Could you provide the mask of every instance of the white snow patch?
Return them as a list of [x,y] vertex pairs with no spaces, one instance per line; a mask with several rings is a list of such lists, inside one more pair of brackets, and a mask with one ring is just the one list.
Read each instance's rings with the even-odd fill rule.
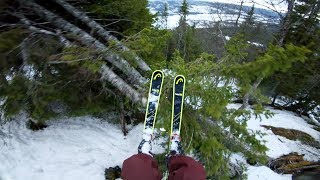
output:
[[248,43],[254,45],[258,47],[264,47],[264,45],[259,43],[255,42],[248,41]]
[[[293,112],[276,110],[271,108],[266,108],[275,114],[272,118],[266,119],[263,115],[261,121],[253,116],[247,123],[249,129],[255,131],[260,131],[266,134],[262,139],[258,136],[255,138],[262,140],[266,140],[265,145],[270,149],[266,152],[269,157],[273,158],[277,158],[281,156],[292,152],[296,152],[300,154],[305,154],[304,159],[311,161],[318,161],[320,156],[319,150],[313,147],[303,144],[299,141],[293,141],[281,136],[275,135],[272,131],[265,128],[260,125],[265,125],[284,128],[289,129],[293,129],[301,131],[306,133],[310,135],[318,141],[320,140],[320,133],[312,128],[312,125],[308,124],[305,120],[300,117],[295,116]],[[227,107],[237,109],[242,105],[236,104],[231,104]]]
[[[0,180],[58,180],[84,180],[91,179],[93,180],[104,179],[104,169],[111,166],[120,165],[127,158],[137,153],[137,149],[142,137],[143,124],[131,128],[129,135],[125,137],[117,125],[110,124],[100,119],[89,117],[64,118],[54,121],[50,121],[48,128],[36,132],[26,129],[25,124],[27,118],[23,114],[18,121],[13,121],[1,126],[0,133]],[[292,141],[280,136],[275,135],[270,131],[260,126],[263,125],[271,125],[271,126],[295,129],[306,132],[318,140],[320,135],[317,131],[313,130],[311,125],[307,124],[302,118],[295,116],[292,112],[276,110],[269,108],[276,115],[269,119],[262,118],[262,122],[252,117],[248,122],[248,128],[251,130],[259,130],[267,134],[262,140],[266,140],[266,145],[269,149],[266,154],[271,157],[276,158],[291,152],[297,152],[301,154],[305,154],[305,159],[315,161],[319,160],[319,151],[298,141]],[[291,179],[291,175],[281,175],[274,172],[264,166],[257,167],[246,164],[245,159],[241,154],[232,154],[231,161],[235,163],[245,163],[248,169],[247,174],[249,180],[280,179],[282,180]],[[163,153],[164,149],[159,144],[166,141],[163,139],[155,139],[152,144],[153,153]],[[239,108],[240,104],[230,104],[227,108]]]
[[258,167],[253,166],[249,166],[248,169],[247,174],[248,180],[290,180],[292,179],[292,175],[281,175],[276,173],[269,168],[265,166],[256,166]]
[[[149,98],[148,99],[149,99],[149,102],[156,103],[155,105],[157,105],[157,103],[156,102],[158,101],[159,98],[160,97],[151,93],[149,94]],[[155,106],[156,107],[156,106]]]
[[[140,142],[143,125],[135,126],[125,138],[118,126],[104,122],[100,119],[89,117],[85,117],[67,118],[50,122],[50,126],[43,130],[34,132],[25,128],[26,117],[21,117],[20,122],[10,122],[4,125],[1,130],[9,136],[0,137],[0,180],[73,180],[104,179],[104,169],[111,166],[120,165],[121,167],[123,161],[127,158],[137,153],[137,149]],[[156,144],[161,144],[156,141],[153,145],[153,152],[158,153],[164,152],[163,148]],[[2,140],[7,143],[3,144]]]
[[265,166],[252,166],[248,164],[247,164],[246,160],[242,154],[240,153],[232,153],[230,157],[230,162],[233,164],[240,166],[240,165],[244,165],[247,169],[247,170],[245,173],[247,174],[248,180],[271,180],[286,180],[290,179],[291,180],[292,176],[291,174],[281,175],[283,174],[278,174],[273,171],[269,168]]
[[[281,12],[286,12],[287,10],[287,5],[285,1],[281,0],[244,0],[244,6],[251,6],[255,5],[256,8],[268,9]],[[191,1],[196,1],[213,2],[224,3],[240,5],[241,4],[241,0],[232,0],[234,1],[226,0],[193,0]],[[151,1],[153,0],[148,0]]]
[[36,73],[36,71],[33,65],[24,65],[22,69],[26,77],[30,80],[34,80],[34,77]]

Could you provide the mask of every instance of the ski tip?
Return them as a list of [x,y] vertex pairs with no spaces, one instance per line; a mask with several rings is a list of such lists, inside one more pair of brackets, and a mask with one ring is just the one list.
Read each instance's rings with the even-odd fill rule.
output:
[[164,73],[160,70],[157,70],[153,71],[152,77],[153,79],[154,80],[158,78],[163,78],[164,77]]
[[185,77],[182,75],[178,75],[175,77],[175,81],[174,79],[175,84],[184,83],[185,83]]

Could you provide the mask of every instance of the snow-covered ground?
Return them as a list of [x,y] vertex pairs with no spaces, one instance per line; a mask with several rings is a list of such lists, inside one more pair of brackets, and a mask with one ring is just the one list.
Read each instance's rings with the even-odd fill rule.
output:
[[[199,28],[206,27],[211,27],[212,23],[220,21],[227,22],[235,22],[238,17],[239,7],[241,0],[232,1],[224,0],[188,0],[189,8],[189,14],[187,17],[188,22],[190,25],[194,25]],[[285,13],[287,8],[286,1],[278,0],[243,0],[243,4],[244,8],[238,22],[244,21],[246,14],[249,10],[254,4],[255,10],[254,17],[256,21],[267,23],[279,23],[279,18],[277,12],[281,13]],[[164,5],[167,1],[168,7],[168,14],[167,25],[164,24],[163,20],[160,20],[154,24],[164,28],[174,28],[178,26],[178,22],[180,18],[179,11],[180,5],[181,7],[182,0],[169,0],[165,1],[157,0],[149,0],[149,7],[150,11],[154,14],[158,12],[163,12]]]
[[[296,152],[300,154],[304,154],[304,159],[311,161],[320,161],[320,151],[317,149],[301,143],[300,141],[295,141],[287,139],[281,136],[275,135],[272,131],[265,128],[260,125],[264,125],[298,130],[306,133],[312,136],[315,140],[320,141],[320,132],[314,130],[312,126],[306,122],[301,118],[296,116],[294,113],[287,111],[276,110],[272,108],[266,108],[275,114],[272,118],[266,119],[263,115],[261,120],[257,119],[253,116],[247,123],[249,129],[255,131],[260,131],[266,134],[262,139],[258,136],[256,138],[267,141],[265,144],[269,150],[266,152],[267,156],[273,158],[277,158],[283,155],[288,154],[292,152]],[[247,164],[248,169],[247,174],[248,176],[248,180],[271,180],[291,180],[293,175],[281,175],[276,173],[267,167],[265,166],[251,166]],[[242,156],[236,154],[231,157],[232,160],[244,163],[246,163]],[[236,104],[232,104],[227,107],[230,108],[238,108],[242,105]]]
[[[242,4],[245,6],[251,6],[255,5],[256,8],[268,9],[276,11],[285,12],[287,9],[287,5],[285,1],[281,0],[243,0],[244,3]],[[188,3],[193,2],[205,2],[222,3],[231,4],[240,5],[242,0],[231,0],[233,1],[227,0],[187,0]],[[160,1],[158,0],[149,0],[150,2],[155,1]],[[181,2],[184,0],[176,0],[175,1]],[[165,0],[165,2],[171,1],[173,0]]]
[[[255,5],[256,8],[268,9],[281,12],[286,12],[287,8],[287,5],[285,1],[281,0],[243,0],[244,3],[242,4],[245,6],[251,6]],[[240,5],[242,0],[232,0],[234,1],[226,0],[190,0],[193,1],[198,1],[211,2],[228,3],[233,4]]]
[[[25,128],[26,117],[21,114],[19,122],[13,121],[6,124],[1,127],[0,136],[0,180],[89,180],[104,180],[104,168],[112,166],[121,165],[124,160],[137,152],[137,148],[141,138],[143,126],[139,125],[131,128],[129,135],[125,137],[118,126],[93,117],[87,117],[67,118],[51,121],[48,128],[35,132]],[[316,131],[302,119],[289,112],[270,109],[276,115],[271,118],[259,120],[253,117],[248,123],[248,128],[252,130],[259,130],[267,134],[263,139],[267,141],[266,144],[269,149],[267,155],[274,158],[292,152],[296,152],[304,154],[306,159],[315,161],[319,160],[320,152],[316,149],[303,144],[297,141],[292,141],[282,137],[274,135],[271,131],[259,126],[266,125],[295,129],[306,132],[316,139],[320,140],[320,133]],[[265,166],[254,166],[246,165],[248,170],[247,173],[249,180],[265,180],[269,179],[282,180],[291,179],[291,175],[281,175],[274,172]],[[160,139],[153,144],[153,153],[160,153],[165,151],[159,145],[164,139]],[[236,154],[230,159],[245,163],[244,158]],[[230,105],[229,108],[238,107],[238,105]]]
[[[137,147],[140,142],[143,125],[139,125],[132,128],[127,137],[123,135],[119,127],[115,125],[107,123],[103,120],[90,117],[67,118],[50,122],[49,127],[44,130],[35,132],[25,128],[26,117],[22,115],[21,122],[11,122],[4,125],[1,130],[7,136],[0,135],[0,180],[104,180],[104,168],[112,166],[121,165],[124,160],[137,152]],[[164,149],[158,146],[159,142],[153,146],[154,153],[163,153]]]

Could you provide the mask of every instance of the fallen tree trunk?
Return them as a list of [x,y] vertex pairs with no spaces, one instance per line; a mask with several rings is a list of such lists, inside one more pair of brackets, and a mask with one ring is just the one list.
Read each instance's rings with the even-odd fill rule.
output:
[[26,25],[29,30],[36,33],[49,35],[58,37],[60,41],[63,45],[68,47],[69,45],[70,47],[72,43],[59,33],[56,33],[43,29],[33,26],[32,24],[27,18],[23,17],[22,16],[21,21],[22,23]]
[[109,62],[119,69],[123,71],[123,73],[127,75],[128,79],[132,82],[141,86],[148,81],[135,69],[125,60],[117,54],[110,51],[107,47],[87,33],[86,32],[51,12],[39,5],[31,1],[21,0],[17,0],[21,3],[31,8],[41,17],[45,19],[55,26],[63,30],[71,33],[76,35],[76,39],[85,45],[103,53],[103,57]]
[[145,106],[147,101],[145,97],[144,97],[129,85],[122,79],[116,74],[108,67],[106,65],[102,65],[100,68],[100,72],[102,76],[102,78],[113,84],[118,90],[124,94],[134,102],[142,105]]
[[[107,31],[98,23],[93,20],[89,17],[83,12],[74,7],[70,4],[63,0],[52,0],[55,2],[60,5],[71,14],[75,17],[79,19],[83,22],[89,27],[96,32],[99,36],[103,37],[106,41],[115,43],[117,48],[121,50],[126,52],[130,52],[130,49],[121,43],[117,38],[113,36]],[[151,70],[149,66],[139,57],[136,54],[132,53],[132,54],[134,57],[135,62],[141,70],[145,71],[149,71]]]
[[[146,103],[146,98],[144,97],[138,92],[128,84],[108,67],[105,64],[101,66],[99,71],[101,75],[101,79],[109,82],[114,86],[123,94],[129,98],[129,99],[135,103],[145,105]],[[32,26],[31,22],[27,19],[23,17],[21,17],[21,22],[22,22],[27,26],[28,26],[30,30],[39,33],[41,33],[53,36],[57,36],[59,37],[61,35],[33,26]],[[71,42],[70,42],[62,36],[59,38],[63,38],[64,41],[62,43],[65,47],[71,46]]]

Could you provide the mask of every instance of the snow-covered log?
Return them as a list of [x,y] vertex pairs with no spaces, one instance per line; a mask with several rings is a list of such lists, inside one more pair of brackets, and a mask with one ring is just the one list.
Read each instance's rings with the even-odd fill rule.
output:
[[103,44],[89,34],[55,14],[49,11],[43,7],[31,1],[23,0],[19,0],[19,2],[29,7],[35,11],[39,16],[45,19],[58,28],[70,33],[74,34],[76,39],[85,45],[103,53],[104,60],[105,59],[116,67],[123,71],[123,73],[127,75],[128,79],[135,84],[142,85],[148,81],[145,78],[125,60],[120,56],[111,51]]
[[[82,21],[83,22],[89,27],[96,32],[99,36],[103,37],[106,41],[115,43],[117,48],[123,51],[130,51],[129,48],[122,44],[117,38],[113,36],[107,31],[98,23],[93,20],[89,17],[83,12],[74,7],[70,4],[63,0],[52,0],[55,2],[60,5],[71,14]],[[140,69],[144,71],[149,71],[151,70],[149,66],[138,56],[136,54],[132,54],[134,55],[134,59]]]

